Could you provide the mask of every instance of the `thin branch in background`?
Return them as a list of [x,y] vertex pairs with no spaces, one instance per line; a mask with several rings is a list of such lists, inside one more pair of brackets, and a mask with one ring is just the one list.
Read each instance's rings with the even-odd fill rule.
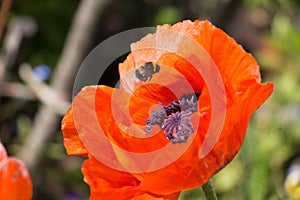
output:
[[54,90],[48,86],[36,76],[32,70],[31,66],[25,63],[20,66],[19,71],[20,76],[22,79],[33,92],[40,101],[46,105],[53,108],[57,113],[63,115],[66,111],[71,105],[71,103],[66,100],[67,98],[66,94],[60,93],[55,90]]
[[[98,16],[108,1],[109,0],[82,0],[75,14],[73,21],[66,39],[62,53],[53,75],[50,87],[58,93],[70,93],[70,87],[74,81],[76,73],[90,46],[91,39],[95,29]],[[33,171],[37,166],[39,161],[52,134],[56,132],[60,122],[60,115],[57,114],[53,108],[47,105],[42,105],[37,114],[30,134],[26,139],[25,143],[20,150],[18,157],[25,163],[30,171]]]
[[25,85],[21,83],[17,82],[1,82],[0,80],[0,86],[1,96],[3,96],[13,98],[17,98],[29,100],[35,100],[36,98],[35,94]]
[[34,36],[38,30],[38,26],[36,22],[32,17],[28,16],[18,16],[11,20],[11,21],[6,32],[5,37],[3,42],[3,46],[1,50],[1,57],[3,61],[4,66],[6,70],[4,75],[5,77],[8,73],[9,75],[8,70],[17,69],[23,61],[18,57],[22,56],[22,50],[24,50],[24,41]]
[[3,0],[2,2],[0,16],[0,43],[1,45],[2,38],[4,31],[4,29],[7,18],[8,15],[12,4],[13,2],[13,0]]
[[48,106],[53,108],[57,113],[63,115],[71,104],[67,99],[67,95],[62,93],[57,92],[51,88],[37,77],[34,73],[29,64],[24,63],[20,66],[19,71],[20,76],[22,80],[26,83],[26,85],[18,82],[10,82],[0,81],[0,92],[1,90],[0,96],[4,96],[12,98],[16,98],[30,100],[39,100],[44,104]]

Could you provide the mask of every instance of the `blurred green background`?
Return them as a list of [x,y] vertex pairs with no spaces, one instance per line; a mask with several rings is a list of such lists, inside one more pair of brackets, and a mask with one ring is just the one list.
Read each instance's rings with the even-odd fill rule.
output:
[[[164,23],[173,23],[185,19],[208,19],[238,41],[248,51],[256,57],[261,67],[263,82],[272,81],[275,85],[275,91],[271,97],[252,117],[243,146],[234,160],[226,167],[212,178],[213,183],[220,199],[240,200],[289,199],[284,187],[284,183],[289,167],[300,161],[300,11],[300,0],[213,0],[209,1],[201,0],[116,0],[107,2],[99,16],[95,36],[90,38],[91,44],[90,49],[105,39],[119,32],[133,28],[152,26]],[[18,16],[31,16],[37,24],[38,30],[24,45],[25,52],[21,52],[20,60],[10,69],[5,81],[20,81],[16,69],[21,62],[29,62],[34,68],[41,67],[49,73],[44,76],[47,83],[60,55],[71,21],[80,1],[76,0],[26,0],[17,0],[13,2],[8,17],[6,27]],[[34,187],[34,199],[89,199],[89,189],[82,179],[81,169],[82,158],[67,156],[63,144],[63,138],[58,125],[56,132],[52,136],[40,161],[36,170],[31,171]],[[10,155],[16,155],[20,149],[29,133],[37,111],[41,103],[36,100],[26,100],[17,98],[8,97],[0,94],[0,138],[6,147]],[[185,200],[204,199],[201,188],[183,192],[180,199]]]

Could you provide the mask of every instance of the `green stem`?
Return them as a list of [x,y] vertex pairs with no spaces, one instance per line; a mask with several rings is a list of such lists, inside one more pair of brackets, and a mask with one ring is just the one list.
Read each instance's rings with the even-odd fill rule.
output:
[[205,194],[207,200],[218,200],[216,193],[212,184],[210,180],[208,180],[202,187],[203,190]]

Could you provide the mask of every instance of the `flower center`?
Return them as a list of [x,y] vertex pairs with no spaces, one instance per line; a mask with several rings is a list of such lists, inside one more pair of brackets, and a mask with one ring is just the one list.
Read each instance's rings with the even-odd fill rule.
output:
[[195,94],[190,95],[186,95],[182,96],[179,100],[170,102],[167,106],[163,106],[162,108],[152,111],[149,118],[145,120],[146,126],[146,134],[149,134],[152,129],[154,125],[158,125],[164,132],[167,138],[173,143],[181,143],[185,142],[188,138],[194,131],[194,129],[190,121],[190,117],[193,113],[197,111],[197,98]]

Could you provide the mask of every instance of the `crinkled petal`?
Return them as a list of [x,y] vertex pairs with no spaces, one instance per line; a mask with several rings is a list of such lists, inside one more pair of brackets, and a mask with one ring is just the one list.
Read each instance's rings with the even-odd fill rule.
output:
[[164,196],[148,193],[140,189],[140,181],[133,176],[129,173],[118,171],[104,165],[100,162],[91,156],[89,159],[84,162],[82,169],[84,176],[84,180],[89,184],[90,188],[91,195],[91,199],[112,200],[110,199],[129,200],[129,199],[136,200],[142,199],[161,200],[170,200],[177,199],[179,193]]
[[61,123],[61,128],[64,138],[64,145],[68,154],[71,155],[83,156],[87,156],[87,151],[85,147],[80,139],[74,122],[73,113],[72,107],[70,107],[68,111],[66,113]]
[[225,33],[225,32],[211,24],[208,20],[202,21],[197,20],[193,22],[187,20],[176,24],[172,26],[168,25],[163,25],[158,27],[158,29],[170,29],[174,31],[178,31],[187,35],[194,38],[200,44],[201,44],[211,57],[220,71],[222,75],[224,82],[230,81],[232,83],[237,83],[243,80],[254,79],[260,82],[261,78],[260,77],[259,67],[251,54],[245,52],[243,48],[232,38]]

